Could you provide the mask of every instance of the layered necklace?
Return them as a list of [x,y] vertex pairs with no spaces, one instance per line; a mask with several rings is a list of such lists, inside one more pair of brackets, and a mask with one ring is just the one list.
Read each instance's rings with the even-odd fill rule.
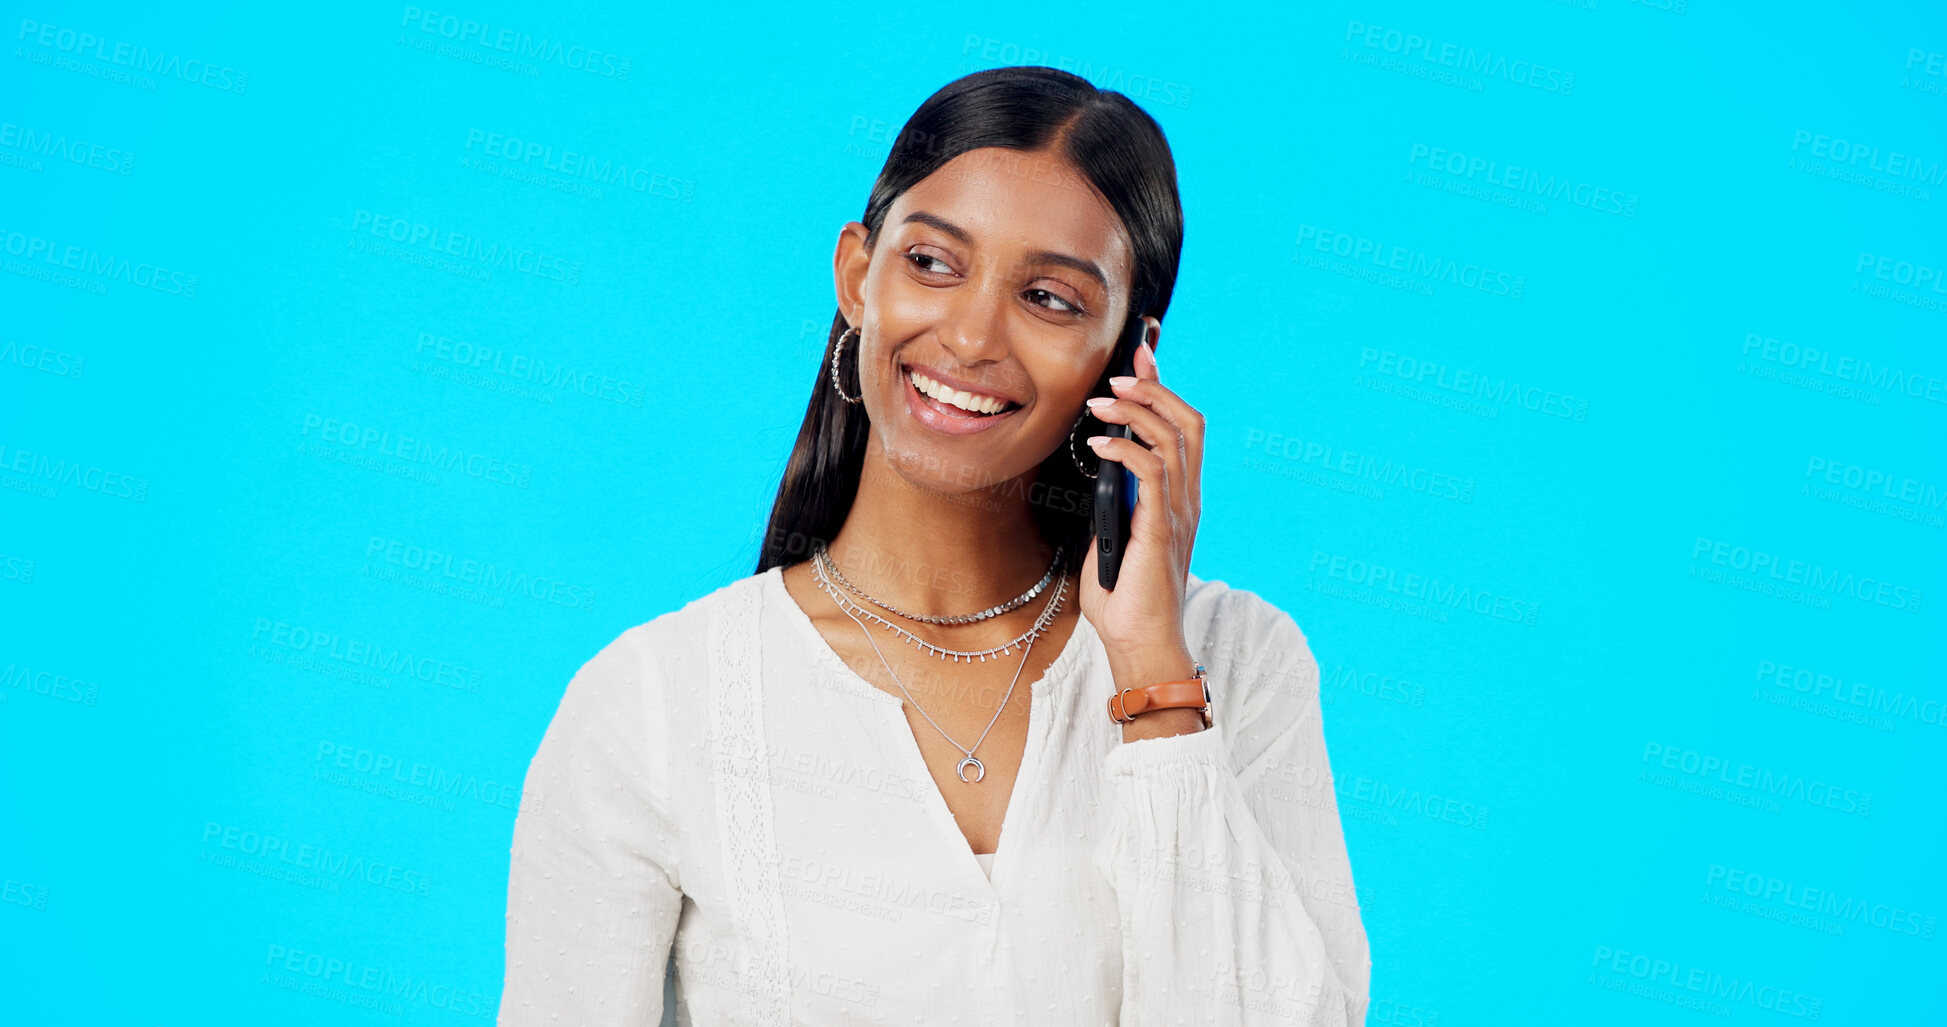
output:
[[[1044,590],[1062,565],[1062,551],[1058,546],[1048,571],[1038,583],[1016,599],[974,614],[950,617],[913,616],[881,601],[849,582],[836,568],[822,539],[813,545],[813,579],[860,628],[890,676],[910,703],[963,757],[955,771],[962,783],[978,783],[984,776],[984,767],[974,754],[1006,706],[1031,653],[1032,646],[1058,614],[1066,596],[1067,572],[1062,570],[1052,596],[1032,626],[1013,640],[984,650],[963,651],[935,645],[851,600],[848,591],[894,615],[928,623],[957,624],[981,622],[1022,606]],[[972,747],[963,746],[951,737],[916,701],[892,669],[860,615],[873,620],[925,652],[956,662],[984,661],[1020,647],[1023,651],[1022,659],[995,714]],[[970,768],[976,775],[971,779],[965,777]]]
[[830,577],[854,594],[898,616],[919,622],[945,625],[954,625],[979,622],[1011,611],[1030,601],[1048,586],[1054,577],[1061,558],[1061,550],[1059,546],[1047,571],[1037,583],[1021,595],[1005,603],[974,614],[954,616],[919,615],[906,612],[872,596],[850,582],[838,569],[830,558],[825,543],[819,539],[814,548],[815,555],[823,561],[824,568]]

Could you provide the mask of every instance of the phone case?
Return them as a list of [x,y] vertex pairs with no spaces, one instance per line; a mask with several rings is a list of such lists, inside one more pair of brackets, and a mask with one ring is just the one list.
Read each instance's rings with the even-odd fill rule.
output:
[[[1118,462],[1102,459],[1095,485],[1093,518],[1099,585],[1112,592],[1117,580],[1121,561],[1129,539],[1130,525],[1137,496],[1137,479]],[[1107,376],[1135,376],[1134,352],[1147,336],[1148,323],[1137,317],[1119,341]],[[1121,438],[1132,437],[1127,425],[1104,422],[1104,435]],[[1113,395],[1112,391],[1104,391],[1102,395]]]

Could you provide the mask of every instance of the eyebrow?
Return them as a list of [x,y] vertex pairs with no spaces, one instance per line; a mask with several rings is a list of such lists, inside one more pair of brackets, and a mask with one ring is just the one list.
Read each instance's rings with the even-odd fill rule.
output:
[[[1093,278],[1105,292],[1110,291],[1106,276],[1095,262],[1067,254],[1043,250],[1028,254],[1027,258],[1030,263],[1049,264],[1070,268]],[[967,245],[974,245],[972,237],[966,230],[939,216],[926,211],[913,211],[905,216],[900,223],[917,222],[931,226]]]

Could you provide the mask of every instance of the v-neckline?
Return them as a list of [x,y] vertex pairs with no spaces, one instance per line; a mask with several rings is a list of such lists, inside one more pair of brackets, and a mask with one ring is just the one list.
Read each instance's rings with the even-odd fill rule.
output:
[[1052,700],[1042,685],[1059,683],[1084,651],[1084,634],[1094,635],[1087,617],[1078,613],[1075,625],[1053,662],[1029,685],[1029,713],[1022,759],[1012,785],[995,846],[991,873],[983,869],[924,759],[914,730],[902,711],[907,700],[884,691],[863,678],[843,660],[783,583],[781,564],[765,572],[766,586],[785,609],[786,616],[814,647],[817,658],[834,664],[848,690],[859,692],[896,716],[903,750],[926,786],[926,801],[936,823],[956,844],[962,865],[969,868],[982,885],[997,895],[1004,868],[1013,862],[1003,854],[1010,852],[1010,827],[1025,813],[1018,813],[1032,771],[1039,770],[1039,732],[1046,728],[1046,715],[1037,716],[1037,708]]

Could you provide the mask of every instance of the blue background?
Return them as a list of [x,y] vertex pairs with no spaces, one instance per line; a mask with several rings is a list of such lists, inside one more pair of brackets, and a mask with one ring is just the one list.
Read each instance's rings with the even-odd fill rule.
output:
[[[1094,5],[765,10],[613,4],[571,12],[472,1],[454,16],[563,46],[556,59],[504,53],[397,4],[163,13],[144,6],[8,5],[0,77],[0,769],[0,962],[15,1023],[452,1023],[490,1019],[499,997],[507,851],[522,773],[573,670],[621,631],[748,573],[834,307],[829,256],[907,115],[950,78],[1001,63],[1054,63],[1132,95],[1164,125],[1177,159],[1189,234],[1160,357],[1163,378],[1210,420],[1197,574],[1258,592],[1296,616],[1318,657],[1340,807],[1373,949],[1373,1024],[1944,1022],[1943,949],[1943,569],[1947,339],[1947,20],[1940,8],[1694,3],[1313,4],[1296,11]],[[429,984],[402,999],[322,986],[306,955]],[[630,170],[612,182],[547,169],[570,150]],[[302,877],[290,868],[325,851],[367,871]],[[445,467],[401,457],[406,437],[465,457]],[[411,653],[418,675],[357,662],[369,653]],[[453,587],[488,567],[523,587]],[[1794,561],[1821,581],[1777,588]]]

